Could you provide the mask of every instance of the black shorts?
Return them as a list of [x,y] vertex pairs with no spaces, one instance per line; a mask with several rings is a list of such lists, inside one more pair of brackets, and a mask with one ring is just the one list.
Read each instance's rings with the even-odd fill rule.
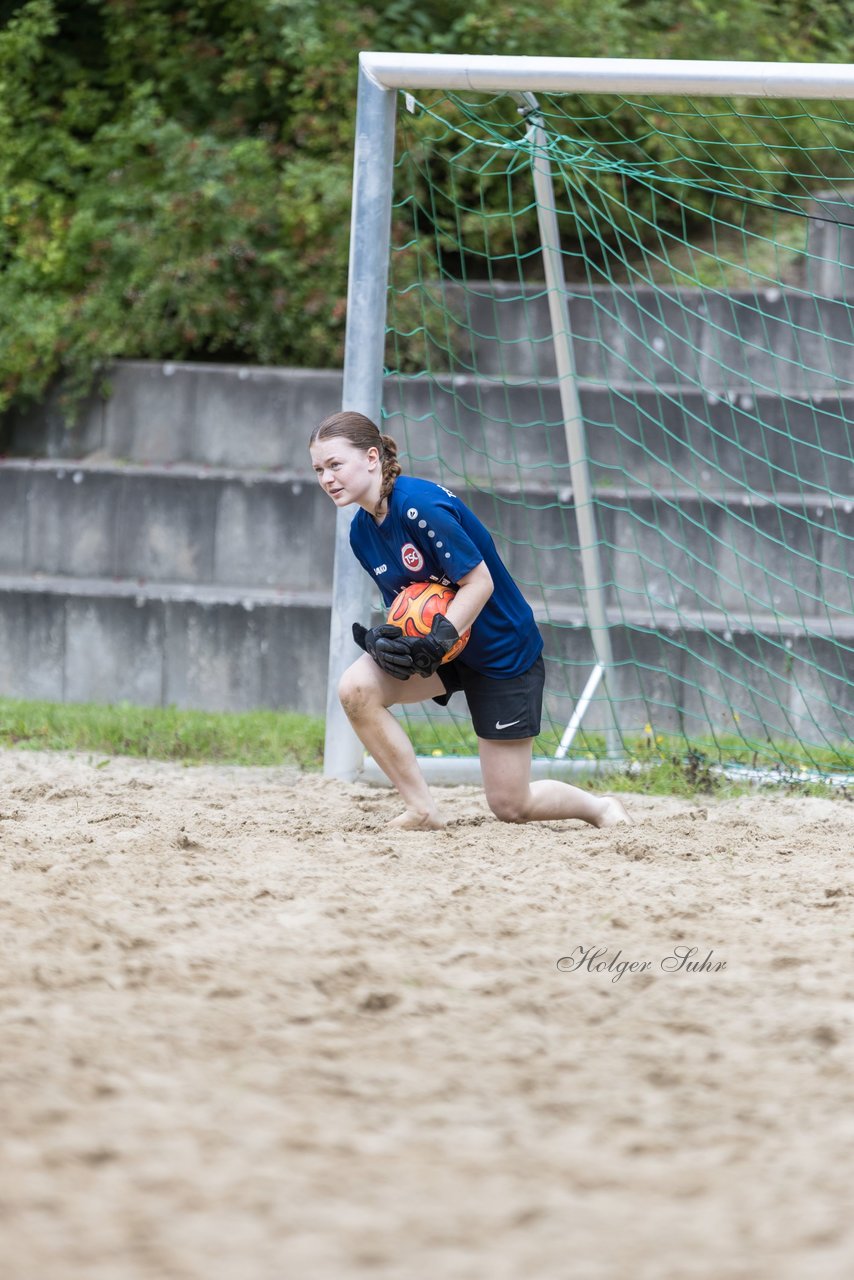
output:
[[482,739],[511,740],[535,737],[540,731],[545,671],[543,659],[541,655],[527,671],[515,677],[500,679],[484,675],[467,666],[461,658],[438,667],[437,673],[448,692],[432,700],[439,704],[445,706],[453,693],[460,690],[464,692],[476,734]]

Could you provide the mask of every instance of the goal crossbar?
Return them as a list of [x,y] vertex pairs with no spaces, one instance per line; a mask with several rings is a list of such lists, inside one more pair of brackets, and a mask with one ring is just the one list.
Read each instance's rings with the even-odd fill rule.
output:
[[362,52],[359,66],[375,85],[384,89],[469,89],[474,91],[591,92],[684,94],[719,96],[826,98],[854,99],[854,64],[811,64],[723,61],[493,56],[375,52]]

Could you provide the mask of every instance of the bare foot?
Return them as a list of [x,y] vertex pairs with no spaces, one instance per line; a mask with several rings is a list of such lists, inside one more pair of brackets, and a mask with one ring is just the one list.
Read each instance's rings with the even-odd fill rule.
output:
[[445,826],[445,821],[437,811],[425,812],[408,809],[387,824],[388,829],[405,830],[419,830],[440,829]]
[[603,800],[603,807],[596,825],[599,829],[622,823],[632,823],[633,821],[620,800],[613,796],[605,796]]

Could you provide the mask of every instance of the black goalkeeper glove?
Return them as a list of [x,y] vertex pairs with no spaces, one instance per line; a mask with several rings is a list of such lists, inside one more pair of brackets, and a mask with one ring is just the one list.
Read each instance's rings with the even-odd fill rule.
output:
[[387,624],[382,625],[369,630],[357,622],[352,627],[354,641],[361,648],[366,651],[382,670],[397,679],[407,680],[414,672],[413,660],[407,646],[404,642],[401,628]]
[[411,656],[412,668],[425,678],[435,673],[448,652],[461,637],[453,625],[445,616],[438,614],[433,617],[430,635],[414,637],[403,636],[399,643],[405,646]]

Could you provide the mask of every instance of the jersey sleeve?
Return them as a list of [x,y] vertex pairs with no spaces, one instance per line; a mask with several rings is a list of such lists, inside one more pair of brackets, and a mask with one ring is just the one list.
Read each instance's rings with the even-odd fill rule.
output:
[[355,517],[350,526],[349,539],[351,550],[360,565],[368,575],[374,585],[378,590],[385,606],[388,608],[391,604],[395,597],[395,592],[389,589],[383,582],[378,580],[371,560],[367,551],[362,545],[362,541]]
[[484,555],[463,527],[452,500],[432,499],[409,508],[406,512],[406,524],[412,530],[413,539],[429,559],[435,562],[440,573],[456,583],[484,560]]
[[365,557],[360,545],[361,540],[359,536],[356,517],[354,517],[349,528],[349,542],[351,550],[361,566],[367,571],[368,567]]
[[366,548],[363,545],[363,539],[360,535],[360,531],[357,524],[357,517],[350,524],[349,535],[349,541],[351,550],[360,565],[372,579],[374,577]]

